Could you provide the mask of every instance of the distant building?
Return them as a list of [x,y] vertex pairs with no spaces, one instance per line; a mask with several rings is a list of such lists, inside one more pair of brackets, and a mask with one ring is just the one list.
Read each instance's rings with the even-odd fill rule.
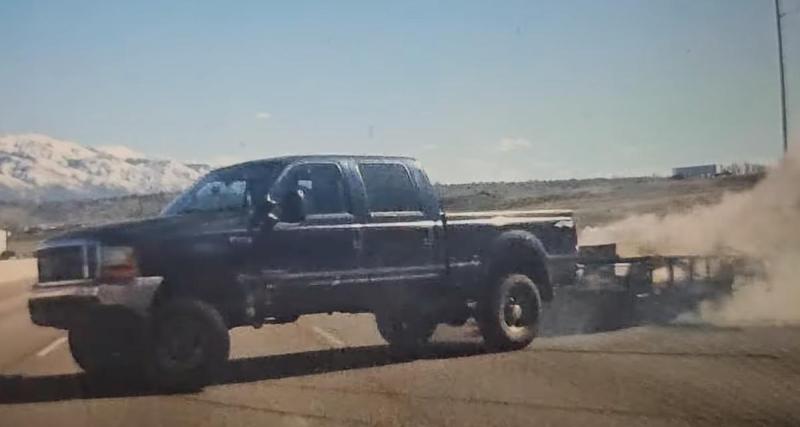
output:
[[716,176],[718,172],[718,168],[716,164],[710,165],[703,165],[673,168],[672,173],[673,177],[680,178],[687,178],[704,177],[708,178]]
[[7,240],[9,233],[7,230],[0,229],[0,253],[5,252],[7,249]]

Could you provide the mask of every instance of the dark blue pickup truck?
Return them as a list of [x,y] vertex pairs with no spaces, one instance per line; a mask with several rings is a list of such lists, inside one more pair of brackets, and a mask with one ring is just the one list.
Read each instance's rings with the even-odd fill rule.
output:
[[526,347],[535,337],[542,304],[552,299],[555,286],[573,281],[575,273],[576,232],[571,211],[511,211],[444,213],[428,177],[414,159],[396,157],[298,156],[254,161],[212,171],[169,204],[157,218],[75,230],[44,242],[38,250],[39,279],[28,302],[33,323],[69,330],[69,347],[76,361],[87,373],[109,375],[144,371],[157,383],[168,387],[203,386],[224,363],[229,353],[228,329],[240,326],[292,322],[301,315],[317,313],[374,313],[380,334],[396,349],[409,350],[428,341],[438,323],[459,325],[474,317],[488,347],[501,351]]

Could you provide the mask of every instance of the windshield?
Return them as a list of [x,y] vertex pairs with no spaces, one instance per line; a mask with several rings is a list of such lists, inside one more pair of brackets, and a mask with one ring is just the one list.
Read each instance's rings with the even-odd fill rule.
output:
[[260,165],[251,165],[224,169],[213,171],[199,180],[187,190],[172,201],[162,210],[161,215],[165,216],[204,212],[245,211],[254,205],[255,201],[263,199],[273,182],[280,169],[278,163],[267,163]]

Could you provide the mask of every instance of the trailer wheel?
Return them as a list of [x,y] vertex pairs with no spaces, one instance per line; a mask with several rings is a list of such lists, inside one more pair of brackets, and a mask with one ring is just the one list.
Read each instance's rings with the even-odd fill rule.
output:
[[169,390],[197,390],[210,383],[222,371],[229,356],[230,342],[227,326],[219,312],[209,304],[196,300],[176,300],[167,302],[158,309],[155,318],[151,374],[156,385]]
[[541,307],[541,299],[537,286],[529,277],[523,274],[509,274],[499,278],[478,302],[476,317],[485,343],[489,349],[502,351],[522,349],[531,343],[538,333],[538,326]]
[[426,344],[430,339],[434,332],[436,327],[436,323],[419,314],[410,312],[402,313],[390,311],[380,311],[375,314],[377,328],[380,334],[393,349],[405,352],[412,351]]

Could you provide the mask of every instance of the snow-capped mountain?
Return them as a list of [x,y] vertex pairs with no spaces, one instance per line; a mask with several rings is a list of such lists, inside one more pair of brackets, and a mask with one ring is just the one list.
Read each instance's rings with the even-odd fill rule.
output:
[[0,200],[97,198],[131,194],[143,194],[163,192],[175,192],[184,188],[210,169],[207,165],[194,165],[165,160],[147,158],[123,146],[99,147],[89,147],[39,134],[0,135]]

